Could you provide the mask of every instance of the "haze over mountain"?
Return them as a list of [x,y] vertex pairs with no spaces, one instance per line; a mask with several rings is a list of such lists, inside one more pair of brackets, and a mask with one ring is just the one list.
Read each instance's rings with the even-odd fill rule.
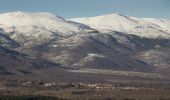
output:
[[[0,56],[0,60],[5,59],[10,60],[14,59],[8,56],[13,55],[15,58],[23,54],[26,56],[20,58],[20,63],[29,61],[27,66],[27,64],[15,65],[11,65],[11,68],[22,70],[30,72],[37,66],[41,66],[41,62],[43,62],[47,69],[51,66],[55,66],[56,71],[58,67],[63,68],[66,72],[77,73],[91,73],[108,74],[107,71],[111,71],[110,74],[112,74],[116,71],[121,71],[123,74],[120,75],[138,75],[141,77],[148,77],[148,72],[150,76],[153,79],[155,74],[162,78],[163,77],[169,79],[170,65],[170,20],[166,19],[142,18],[136,18],[120,14],[112,14],[89,18],[85,18],[65,19],[56,15],[51,14],[47,13],[37,13],[15,12],[0,14],[0,26],[1,30],[0,35],[0,42],[2,50],[0,51],[4,56],[4,53],[7,57]],[[19,73],[14,71],[9,70],[8,63],[0,63],[0,67],[4,70],[8,70],[8,73],[18,74]],[[6,53],[9,49],[13,52]],[[43,69],[43,66],[38,69],[39,70]],[[31,65],[31,71],[29,70]],[[17,55],[15,54],[17,51]]]

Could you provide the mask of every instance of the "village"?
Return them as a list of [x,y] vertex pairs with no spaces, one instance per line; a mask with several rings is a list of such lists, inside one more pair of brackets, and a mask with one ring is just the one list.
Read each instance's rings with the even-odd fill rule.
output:
[[111,89],[109,90],[118,89],[139,89],[136,87],[120,87],[119,85],[119,87],[114,84],[110,84],[96,83],[66,83],[62,82],[64,83],[60,82],[47,82],[40,80],[35,81],[31,81],[15,80],[1,80],[0,83],[0,90],[4,89],[8,87],[20,87],[35,88],[50,89],[50,88],[55,89],[67,89],[71,88],[80,89]]

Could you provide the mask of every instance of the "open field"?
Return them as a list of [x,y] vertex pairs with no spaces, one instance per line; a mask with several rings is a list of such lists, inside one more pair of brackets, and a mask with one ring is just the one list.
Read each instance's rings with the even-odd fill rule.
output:
[[[0,78],[0,92],[1,98],[6,98],[7,96],[7,99],[0,99],[1,100],[48,100],[47,98],[53,97],[57,97],[49,100],[170,100],[170,83],[166,77],[164,80],[163,76],[159,77],[155,77],[154,74],[150,74],[140,75],[138,76],[138,74],[144,74],[142,73],[130,73],[129,71],[130,76],[123,73],[124,72],[121,73],[117,71],[113,71],[109,72],[105,69],[101,74],[100,70],[89,70],[94,72],[96,73],[90,73],[88,70],[88,74],[86,73],[79,73],[67,72],[63,70],[59,69],[57,70],[47,69],[41,72],[34,72],[37,74],[29,75],[24,75],[24,77],[21,75],[1,75]],[[8,99],[8,97],[14,98],[18,98],[25,97],[23,98],[28,97],[25,99]],[[47,97],[46,99],[38,99],[42,97],[45,98],[44,96],[48,96]],[[142,77],[138,77],[140,76],[144,76]],[[47,73],[50,72],[52,73]],[[46,74],[41,74],[44,73]]]
[[72,83],[61,83],[56,81],[38,80],[34,80],[30,81],[26,80],[1,80],[0,89],[0,100],[170,100],[170,93],[169,84],[153,82],[147,83],[135,83],[131,82],[127,83],[116,82],[108,83],[90,83],[85,82],[81,83],[80,82]]
[[[139,90],[125,89],[127,90],[121,89],[108,90],[88,89],[73,89],[55,90],[56,89],[50,90],[40,90],[28,89],[24,88],[26,89],[21,89],[14,93],[14,94],[9,91],[7,91],[10,95],[6,95],[6,97],[10,96],[11,95],[18,94],[14,96],[17,97],[15,96],[24,97],[29,97],[33,98],[35,99],[22,99],[23,100],[170,100],[170,94],[169,96],[170,90]],[[36,99],[34,98],[39,97],[37,96],[42,96],[42,97],[46,96],[49,97],[53,97],[53,98],[53,99],[45,98],[47,99]],[[19,99],[0,99],[1,100],[22,100],[18,98]],[[23,92],[22,96],[18,91]],[[24,92],[28,91],[27,92],[25,95]],[[1,96],[1,98],[3,97],[5,96]],[[54,97],[56,97],[55,99],[54,98]],[[33,96],[30,96],[31,95]]]

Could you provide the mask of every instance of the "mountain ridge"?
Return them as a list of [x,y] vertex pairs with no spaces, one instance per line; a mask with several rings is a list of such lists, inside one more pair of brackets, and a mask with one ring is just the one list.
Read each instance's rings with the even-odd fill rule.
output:
[[[120,14],[107,14],[109,15],[104,15],[93,17],[82,18],[78,18],[68,19],[77,22],[82,23],[91,27],[97,30],[101,30],[116,31],[130,34],[137,35],[142,37],[153,38],[161,38],[159,37],[166,38],[170,38],[169,21],[170,20],[164,19],[164,20],[169,22],[165,23],[165,25],[163,28],[163,25],[160,26],[152,21],[150,21],[145,18],[137,18],[124,15]],[[156,19],[154,20],[158,20],[160,19]],[[168,28],[165,27],[166,25]],[[147,34],[144,33],[148,32],[147,33]],[[161,23],[160,21],[159,23]]]

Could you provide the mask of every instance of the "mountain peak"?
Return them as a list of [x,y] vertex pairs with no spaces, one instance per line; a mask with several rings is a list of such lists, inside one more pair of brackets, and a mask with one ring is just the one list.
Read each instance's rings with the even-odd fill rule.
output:
[[98,16],[94,17],[82,18],[77,18],[69,19],[76,22],[82,23],[89,26],[94,29],[99,30],[100,30],[102,33],[104,29],[104,33],[105,32],[115,31],[124,33],[129,34],[131,34],[143,37],[150,38],[170,38],[170,20],[169,22],[166,20],[163,21],[158,19],[152,20],[148,19],[138,18],[128,16],[121,14],[109,14],[107,15]]
[[120,13],[113,13],[113,14],[102,15],[100,15],[104,17],[104,16],[117,17],[129,17],[125,15]]
[[60,29],[64,29],[64,27],[66,28],[67,26],[67,30],[69,29],[73,31],[74,27],[75,29],[76,27],[77,26],[72,23],[68,23],[64,18],[54,14],[43,12],[32,13],[28,12],[16,11],[18,12],[12,12],[0,14],[0,27],[5,28],[9,28],[14,26],[15,27],[30,27],[35,26],[39,27],[49,30],[53,31],[51,30],[59,29],[60,26]]
[[39,42],[52,39],[55,36],[59,36],[57,35],[64,36],[70,36],[77,33],[86,33],[90,31],[94,31],[94,30],[82,24],[75,23],[73,22],[67,21],[63,18],[54,14],[47,13],[43,12],[34,13],[30,13],[18,11],[19,12],[12,12],[1,14],[0,15],[0,28],[4,29],[5,32],[10,34],[11,36],[12,34],[12,38],[19,41],[23,41],[24,38],[27,39],[29,38]]
[[35,16],[36,18],[36,16],[41,17],[45,17],[58,18],[65,19],[63,18],[62,17],[51,13],[43,12],[33,12],[35,13],[31,12],[27,12],[19,11],[15,11],[17,12],[12,12],[4,13],[0,14],[0,16],[3,16],[16,18],[20,18],[33,17]]

